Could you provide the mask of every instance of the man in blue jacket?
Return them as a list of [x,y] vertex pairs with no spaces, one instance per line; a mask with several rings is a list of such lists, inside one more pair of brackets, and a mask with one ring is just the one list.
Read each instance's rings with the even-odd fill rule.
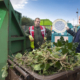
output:
[[73,36],[74,37],[73,42],[78,42],[79,44],[76,50],[77,53],[80,53],[80,28],[76,33],[73,31],[67,26],[66,28],[67,32]]

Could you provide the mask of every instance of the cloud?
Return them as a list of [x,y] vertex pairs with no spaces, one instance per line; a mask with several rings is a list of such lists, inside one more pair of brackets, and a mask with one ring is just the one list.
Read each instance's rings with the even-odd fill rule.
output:
[[10,0],[15,10],[16,9],[23,9],[26,3],[27,5],[28,1],[29,0]]

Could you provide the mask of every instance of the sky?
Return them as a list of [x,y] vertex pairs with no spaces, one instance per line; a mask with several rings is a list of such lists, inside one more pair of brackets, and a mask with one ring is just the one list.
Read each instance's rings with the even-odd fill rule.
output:
[[77,25],[78,24],[77,21],[77,12],[76,14],[77,10],[79,12],[78,15],[79,17],[80,15],[80,0],[10,0],[12,4],[14,9],[23,14],[21,15],[24,16],[34,19],[37,17],[39,17],[41,19],[48,19],[52,21],[53,22],[57,19],[62,19],[66,21],[67,23],[67,21],[73,24],[73,25]]

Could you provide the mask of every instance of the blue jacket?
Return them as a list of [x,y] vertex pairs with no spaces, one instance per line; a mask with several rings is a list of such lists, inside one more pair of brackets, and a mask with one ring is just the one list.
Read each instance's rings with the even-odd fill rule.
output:
[[80,28],[75,34],[75,32],[70,29],[66,31],[74,37],[73,42],[78,42],[79,44],[76,50],[76,52],[79,52],[80,54]]

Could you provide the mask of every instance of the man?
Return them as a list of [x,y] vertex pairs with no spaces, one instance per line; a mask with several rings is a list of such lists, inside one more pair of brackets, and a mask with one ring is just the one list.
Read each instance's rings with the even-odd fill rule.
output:
[[26,36],[28,36],[30,40],[30,41],[34,41],[34,44],[35,48],[39,48],[43,42],[45,38],[44,38],[47,32],[47,36],[48,38],[51,34],[51,31],[44,27],[45,26],[40,26],[40,18],[36,18],[34,22],[34,26],[30,26],[28,30],[26,32]]
[[71,34],[73,36],[74,36],[73,42],[78,42],[79,44],[76,50],[76,52],[80,53],[80,29],[76,32],[78,33],[76,33],[70,29],[68,28],[70,27],[66,27],[67,32]]

